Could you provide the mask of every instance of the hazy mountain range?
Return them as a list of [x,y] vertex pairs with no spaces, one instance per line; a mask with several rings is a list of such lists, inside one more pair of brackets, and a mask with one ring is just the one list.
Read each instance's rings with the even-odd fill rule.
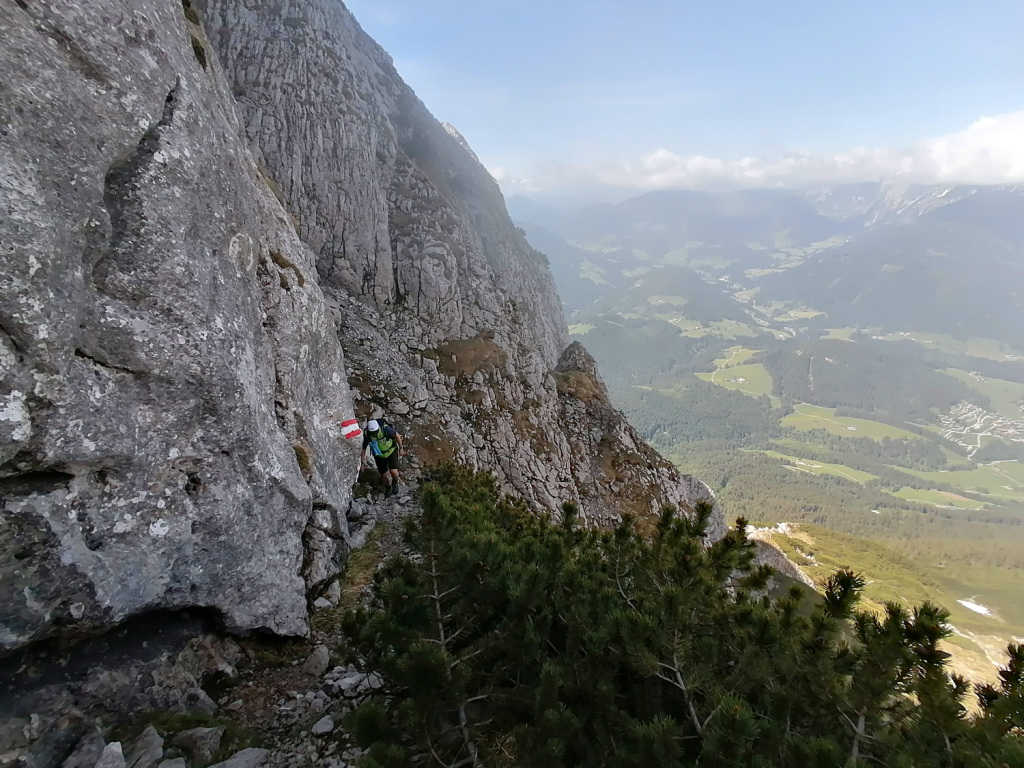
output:
[[940,187],[857,184],[810,191],[752,190],[723,193],[684,191],[653,192],[616,204],[596,204],[563,213],[515,196],[507,204],[535,247],[549,255],[567,310],[581,310],[608,291],[602,285],[623,289],[641,279],[664,280],[659,268],[677,266],[695,270],[713,290],[691,285],[690,293],[714,294],[755,310],[760,305],[786,302],[817,314],[811,326],[877,328],[887,331],[929,331],[965,336],[983,336],[1013,343],[1024,331],[1024,187]]

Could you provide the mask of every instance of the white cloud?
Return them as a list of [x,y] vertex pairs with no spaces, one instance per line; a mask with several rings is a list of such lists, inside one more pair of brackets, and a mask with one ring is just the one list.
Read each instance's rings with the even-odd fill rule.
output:
[[957,183],[980,184],[1024,183],[1024,114],[1023,110],[980,119],[961,131],[923,141],[907,149],[878,149],[856,148],[840,154],[828,155],[796,151],[774,158],[749,157],[731,161],[701,156],[684,156],[666,149],[659,149],[632,162],[601,164],[554,164],[539,168],[530,178],[516,178],[505,168],[500,169],[499,182],[510,191],[533,192],[600,186],[645,190],[669,188],[745,187],[790,187],[863,181],[898,181],[908,183]]

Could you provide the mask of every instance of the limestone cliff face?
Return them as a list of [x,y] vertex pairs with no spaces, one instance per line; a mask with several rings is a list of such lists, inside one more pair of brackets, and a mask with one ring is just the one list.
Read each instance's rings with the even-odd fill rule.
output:
[[455,130],[439,125],[398,76],[388,58],[337,0],[192,0],[51,0],[47,3],[0,0],[0,64],[0,493],[0,650],[54,634],[86,634],[148,610],[200,606],[220,611],[229,628],[301,635],[306,629],[306,595],[341,568],[350,537],[346,518],[359,452],[337,428],[346,417],[384,413],[406,433],[420,462],[452,458],[491,470],[542,512],[573,499],[593,525],[711,497],[703,485],[680,475],[643,443],[611,407],[589,355],[570,345],[547,264],[510,224],[498,187]]
[[317,267],[324,285],[371,302],[395,342],[427,347],[488,331],[509,354],[515,370],[532,374],[552,368],[567,339],[557,295],[546,265],[509,221],[499,188],[457,133],[436,121],[395,70],[390,57],[364,32],[339,0],[200,0],[209,33],[219,53],[245,118],[247,134],[264,159],[298,221],[298,231],[317,256]]
[[[317,280],[313,257],[262,178],[205,32],[187,19],[178,0],[23,3],[1,0],[0,62],[0,381],[0,648],[11,648],[53,632],[86,633],[149,609],[207,605],[221,611],[229,627],[301,634],[306,626],[306,572],[335,570],[342,561],[355,451],[340,438],[337,420],[352,409],[340,349]],[[319,550],[303,553],[303,533],[324,532]]]
[[[611,470],[612,456],[644,455],[643,465],[662,467],[639,485],[618,482],[631,510],[660,508],[660,501],[689,501],[707,490],[690,486],[638,439],[602,396],[607,419],[567,403],[552,372],[568,339],[547,263],[512,225],[495,182],[453,127],[438,123],[396,73],[389,56],[363,32],[345,6],[334,0],[285,0],[271,5],[253,0],[202,0],[207,25],[245,115],[248,135],[283,190],[286,203],[299,219],[299,232],[318,254],[317,265],[325,291],[338,305],[342,339],[361,398],[360,415],[387,413],[416,438],[430,457],[456,457],[497,472],[510,490],[524,495],[542,509],[557,511],[564,500],[576,500],[600,519],[623,511],[602,472]],[[663,485],[677,490],[648,494]],[[608,492],[589,492],[596,482]]]

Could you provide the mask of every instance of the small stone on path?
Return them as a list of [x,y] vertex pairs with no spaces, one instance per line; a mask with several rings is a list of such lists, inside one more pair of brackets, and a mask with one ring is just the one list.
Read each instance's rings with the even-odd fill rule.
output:
[[112,742],[105,747],[98,761],[94,768],[126,768],[126,765],[120,742]]
[[318,678],[323,676],[327,671],[329,667],[330,655],[328,648],[324,645],[317,645],[306,660],[302,667],[303,672]]
[[333,719],[328,715],[322,718],[313,725],[311,731],[315,735],[322,735],[332,732],[335,726]]

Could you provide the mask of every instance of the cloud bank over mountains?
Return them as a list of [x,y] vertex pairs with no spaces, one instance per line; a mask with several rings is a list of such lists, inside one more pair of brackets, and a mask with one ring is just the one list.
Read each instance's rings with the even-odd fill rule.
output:
[[682,188],[782,187],[789,188],[867,181],[936,184],[1024,184],[1024,110],[979,119],[961,131],[925,140],[905,149],[878,149],[856,148],[844,153],[831,155],[794,151],[775,158],[744,158],[732,161],[696,155],[686,156],[661,148],[632,162],[580,164],[556,163],[538,167],[527,177],[517,176],[504,167],[489,169],[507,193],[538,193],[580,190],[597,187],[643,190]]

